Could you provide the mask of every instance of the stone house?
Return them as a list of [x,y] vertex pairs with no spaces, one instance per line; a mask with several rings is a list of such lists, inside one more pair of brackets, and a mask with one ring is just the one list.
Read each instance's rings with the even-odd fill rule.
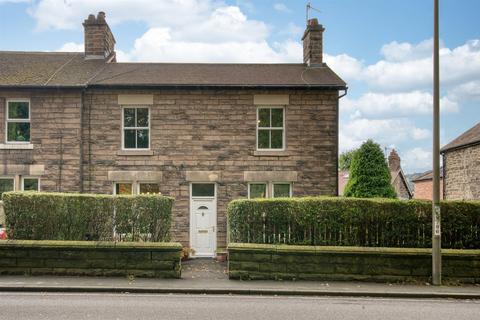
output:
[[444,186],[443,190],[444,198],[448,200],[463,200],[480,199],[480,123],[477,124],[443,147],[441,151],[443,162],[443,168]]
[[198,255],[212,256],[216,249],[226,245],[226,204],[235,198],[278,197],[337,194],[338,106],[340,95],[346,93],[346,84],[323,62],[322,41],[324,29],[315,18],[310,20],[303,36],[304,63],[280,64],[123,63],[116,62],[114,37],[105,19],[105,14],[101,12],[96,16],[91,15],[84,21],[85,49],[84,53],[0,52],[0,131],[3,137],[0,146],[1,171],[0,190],[31,190],[114,194],[159,193],[175,197],[172,233],[174,239],[194,249]]
[[[398,154],[393,148],[386,160],[388,164],[390,172],[391,179],[391,183],[394,188],[399,199],[412,199],[413,193],[409,185],[406,177],[401,166],[401,160]],[[340,170],[342,171],[338,171],[338,191],[339,195],[343,195],[344,190],[348,182],[349,178],[349,172],[345,170]]]

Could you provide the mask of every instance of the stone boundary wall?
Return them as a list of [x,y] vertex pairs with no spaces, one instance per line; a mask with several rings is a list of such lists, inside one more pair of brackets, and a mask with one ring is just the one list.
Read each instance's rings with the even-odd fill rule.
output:
[[0,274],[52,275],[77,275],[100,276],[120,276],[131,275],[139,277],[172,278],[181,278],[181,258],[182,246],[178,243],[135,243],[80,241],[45,241],[23,240],[0,241]]
[[[428,281],[431,276],[431,249],[395,248],[349,247],[333,247],[249,244],[236,243],[228,245],[229,258],[228,273],[230,279],[253,280],[336,280],[359,281],[391,282],[410,281]],[[443,260],[443,279],[448,283],[480,283],[480,250],[442,250]]]

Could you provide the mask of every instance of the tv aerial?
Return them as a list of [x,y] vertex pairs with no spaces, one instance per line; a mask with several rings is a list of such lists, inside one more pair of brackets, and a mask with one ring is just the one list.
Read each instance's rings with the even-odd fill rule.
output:
[[306,6],[306,21],[308,25],[309,15],[309,14],[311,10],[316,11],[319,13],[321,12],[320,10],[313,7],[312,7],[310,2],[308,2]]

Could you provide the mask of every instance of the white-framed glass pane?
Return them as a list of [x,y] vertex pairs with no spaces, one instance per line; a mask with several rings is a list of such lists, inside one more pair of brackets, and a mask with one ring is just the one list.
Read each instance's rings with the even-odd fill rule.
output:
[[29,119],[29,102],[25,101],[9,101],[8,104],[8,119]]
[[283,130],[271,130],[271,148],[274,149],[282,149],[283,147]]
[[115,186],[115,194],[118,195],[131,195],[133,192],[133,187],[132,183],[116,183]]
[[39,179],[37,178],[23,178],[23,191],[39,191]]
[[140,148],[145,149],[149,148],[149,130],[144,129],[142,130],[136,130],[137,140],[137,148]]
[[30,123],[28,122],[8,122],[7,125],[7,141],[10,142],[29,142],[30,140]]
[[135,109],[133,108],[124,108],[124,127],[135,127]]
[[291,189],[290,191],[291,186],[290,184],[282,183],[278,183],[273,185],[273,194],[274,198],[285,197],[290,197],[291,195]]
[[159,183],[140,183],[139,186],[139,193],[142,194],[156,194],[160,193]]
[[271,109],[271,127],[282,128],[283,126],[283,114],[284,110],[279,108],[275,108],[277,109]]
[[261,149],[266,149],[270,148],[270,130],[260,130],[259,128],[258,133],[258,148]]
[[267,194],[266,195],[267,188],[267,184],[263,183],[252,183],[250,184],[249,185],[249,196],[251,199],[260,198],[266,198]]
[[149,109],[147,108],[137,108],[137,122],[136,126],[139,127],[148,127],[149,125]]
[[12,178],[0,178],[0,199],[4,192],[13,191],[14,189],[14,179]]
[[214,197],[215,195],[215,184],[207,183],[196,183],[192,184],[192,196],[195,197]]
[[258,127],[270,127],[270,109],[264,108],[260,108],[258,112]]
[[124,130],[124,147],[125,149],[132,148],[136,148],[136,130],[132,129],[128,129]]

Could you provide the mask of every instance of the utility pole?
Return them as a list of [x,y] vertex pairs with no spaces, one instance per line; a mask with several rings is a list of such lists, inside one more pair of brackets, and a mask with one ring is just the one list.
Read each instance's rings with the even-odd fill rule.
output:
[[440,155],[439,151],[440,147],[439,136],[439,131],[440,121],[439,116],[440,112],[439,107],[439,27],[439,0],[434,0],[434,41],[433,64],[434,75],[433,80],[433,175],[432,228],[432,285],[441,285],[441,268],[442,264],[441,251],[441,225],[440,190]]

